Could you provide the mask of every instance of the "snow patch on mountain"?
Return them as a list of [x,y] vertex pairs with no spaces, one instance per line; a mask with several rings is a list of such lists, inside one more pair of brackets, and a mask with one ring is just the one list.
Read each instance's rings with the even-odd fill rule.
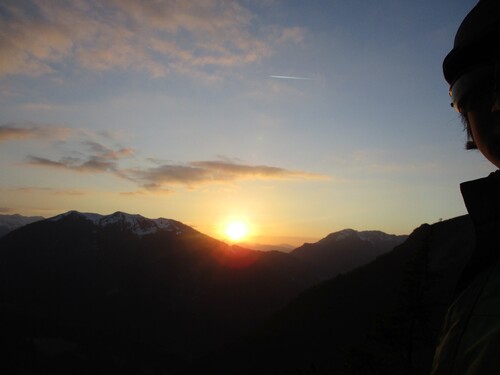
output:
[[180,225],[172,220],[163,218],[153,219],[149,219],[137,214],[129,214],[121,212],[116,212],[110,215],[102,215],[94,213],[81,213],[77,211],[70,211],[68,212],[49,219],[52,221],[58,221],[64,218],[75,215],[86,219],[90,221],[95,225],[103,228],[112,225],[122,225],[125,229],[129,230],[138,236],[142,236],[155,233],[159,231],[167,231],[174,232],[178,235],[184,233]]
[[351,229],[346,229],[339,232],[335,233],[335,240],[340,241],[345,239],[349,237],[355,236],[361,240],[367,242],[369,242],[373,244],[377,242],[384,241],[393,241],[397,239],[401,239],[401,243],[406,236],[400,236],[388,234],[381,231],[358,231]]
[[352,229],[345,229],[341,231],[336,233],[336,241],[340,241],[357,234],[358,232]]

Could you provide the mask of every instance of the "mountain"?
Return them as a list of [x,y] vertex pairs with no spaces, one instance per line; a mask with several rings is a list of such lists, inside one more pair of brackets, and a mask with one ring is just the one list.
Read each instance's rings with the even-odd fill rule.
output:
[[[432,341],[466,254],[457,250],[471,243],[469,219],[464,217],[418,228],[403,243],[388,252],[394,238],[381,232],[359,232],[347,230],[331,234],[316,244],[306,244],[291,254],[275,251],[264,252],[228,245],[203,234],[180,222],[169,219],[150,219],[121,212],[107,215],[71,211],[62,215],[32,223],[14,230],[0,239],[0,349],[4,355],[0,367],[1,373],[66,373],[209,374],[339,373],[338,369],[349,371],[355,366],[371,366],[385,374],[409,372],[387,371],[387,364],[376,362],[383,357],[397,370],[401,370],[398,360],[405,357],[408,327],[416,327],[419,343],[410,357],[427,364]],[[326,263],[352,267],[379,252],[388,251],[368,264],[350,271],[325,267]],[[327,272],[343,272],[340,276],[321,282]],[[424,294],[414,298],[415,285],[423,285]],[[430,312],[423,316],[414,315],[430,307]],[[357,369],[343,374],[365,374]],[[423,321],[431,321],[430,328],[423,325]]]
[[303,292],[286,307],[245,337],[207,356],[187,373],[222,374],[330,374],[356,375],[381,374],[389,375],[410,374],[428,374],[439,330],[447,307],[451,301],[459,275],[472,251],[474,240],[472,225],[468,216],[463,216],[430,225],[425,224],[414,230],[405,242],[365,266],[326,281]]
[[[184,367],[196,357],[212,350],[242,334],[285,305],[300,292],[317,281],[314,270],[288,254],[277,252],[261,252],[224,244],[177,221],[166,219],[151,219],[119,212],[106,216],[72,211],[65,214],[30,224],[13,231],[0,239],[0,328],[3,332],[0,344],[8,361],[0,366],[13,366],[19,372],[37,373],[41,366],[48,372],[54,372],[62,365],[60,372],[71,372],[74,365],[79,371],[91,373],[96,368],[112,371],[135,368],[134,373],[160,373],[173,372]],[[37,362],[16,360],[26,358],[39,358]]]
[[28,217],[17,214],[12,215],[0,215],[0,238],[6,234],[18,228],[36,221],[43,220],[44,218],[40,216],[30,216]]
[[237,245],[250,249],[260,251],[278,251],[288,253],[295,249],[296,248],[292,245],[286,244],[280,244],[274,245],[258,243],[250,242],[242,242]]
[[379,256],[391,250],[398,245],[405,241],[408,236],[402,235],[392,235],[379,231],[358,231],[351,229],[347,229],[331,234],[316,243],[307,243],[292,251],[291,254],[302,261],[307,262],[317,267],[325,279],[330,278],[338,274],[347,272],[353,269],[370,262]]

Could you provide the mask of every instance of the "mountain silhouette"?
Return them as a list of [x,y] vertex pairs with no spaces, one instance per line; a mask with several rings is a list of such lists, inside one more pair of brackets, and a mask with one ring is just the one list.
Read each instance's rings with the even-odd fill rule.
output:
[[12,215],[0,215],[0,237],[1,237],[10,232],[25,225],[44,219],[43,217],[39,216],[24,216],[17,214]]
[[358,231],[351,229],[346,229],[331,234],[316,243],[307,243],[292,251],[291,254],[301,260],[309,263],[315,266],[325,279],[350,271],[373,260],[377,257],[393,249],[408,237],[404,235],[390,235],[380,231]]
[[[88,352],[81,361],[87,365],[95,363],[115,369],[123,362],[129,366],[160,361],[156,369],[176,369],[197,356],[217,347],[241,334],[287,303],[301,291],[316,282],[313,270],[290,255],[278,252],[259,252],[225,244],[201,233],[177,221],[165,219],[151,219],[119,212],[107,216],[71,212],[30,224],[13,231],[0,239],[0,290],[3,332],[8,332],[4,344],[16,353],[29,346],[32,356],[41,356],[54,340],[70,348],[73,358]],[[45,360],[52,364],[51,359],[45,356]]]
[[425,224],[414,230],[404,243],[370,263],[354,270],[326,281],[303,292],[290,304],[252,332],[222,349],[207,356],[187,373],[222,374],[364,374],[428,374],[438,333],[447,307],[451,301],[458,277],[472,251],[474,239],[472,225],[467,215],[430,225]]
[[[453,247],[467,245],[470,236],[467,217],[420,227],[401,245],[389,250],[405,238],[375,231],[359,232],[350,229],[330,234],[315,244],[306,244],[289,253],[274,251],[256,251],[218,241],[178,221],[167,219],[150,219],[121,212],[108,215],[71,211],[61,215],[25,225],[0,238],[0,328],[3,332],[0,344],[5,361],[0,362],[1,373],[110,373],[157,374],[208,373],[226,374],[302,372],[347,368],[354,363],[381,366],[368,354],[381,350],[380,358],[405,355],[388,349],[387,338],[405,330],[399,325],[410,324],[403,319],[406,300],[411,300],[411,284],[422,279],[423,269],[431,292],[424,297],[440,302],[432,305],[432,326],[434,330],[441,318],[456,277],[464,260],[452,252]],[[420,345],[414,352],[413,358],[428,358],[428,353]],[[452,243],[443,240],[452,233],[457,233]],[[432,281],[439,276],[438,286]]]

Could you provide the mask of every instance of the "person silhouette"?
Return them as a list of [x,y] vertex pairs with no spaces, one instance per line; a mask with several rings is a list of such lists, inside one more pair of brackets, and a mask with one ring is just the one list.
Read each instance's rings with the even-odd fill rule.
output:
[[[496,170],[487,177],[461,184],[461,191],[476,233],[476,243],[474,251],[459,280],[454,299],[448,310],[435,353],[431,375],[452,374],[478,375],[500,374],[500,171]],[[500,169],[500,0],[480,0],[464,19],[456,34],[453,48],[443,62],[444,77],[450,85],[450,94],[453,108],[460,113],[467,132],[466,149],[477,149],[496,167]]]

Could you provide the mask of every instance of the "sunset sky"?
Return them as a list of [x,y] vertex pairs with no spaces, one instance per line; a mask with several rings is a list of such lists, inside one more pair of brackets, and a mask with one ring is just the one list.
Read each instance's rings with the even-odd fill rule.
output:
[[51,216],[70,210],[108,214],[118,211],[178,220],[219,239],[227,224],[237,219],[248,223],[251,240],[263,243],[300,245],[304,241],[315,241],[339,229],[376,230],[406,235],[419,225],[465,214],[458,186],[462,181],[483,177],[495,169],[475,151],[464,151],[465,136],[458,115],[449,107],[448,88],[442,76],[441,62],[452,46],[454,33],[476,0],[253,0],[231,1],[206,0],[172,1],[96,0],[42,1],[2,0],[0,8],[0,213]]

